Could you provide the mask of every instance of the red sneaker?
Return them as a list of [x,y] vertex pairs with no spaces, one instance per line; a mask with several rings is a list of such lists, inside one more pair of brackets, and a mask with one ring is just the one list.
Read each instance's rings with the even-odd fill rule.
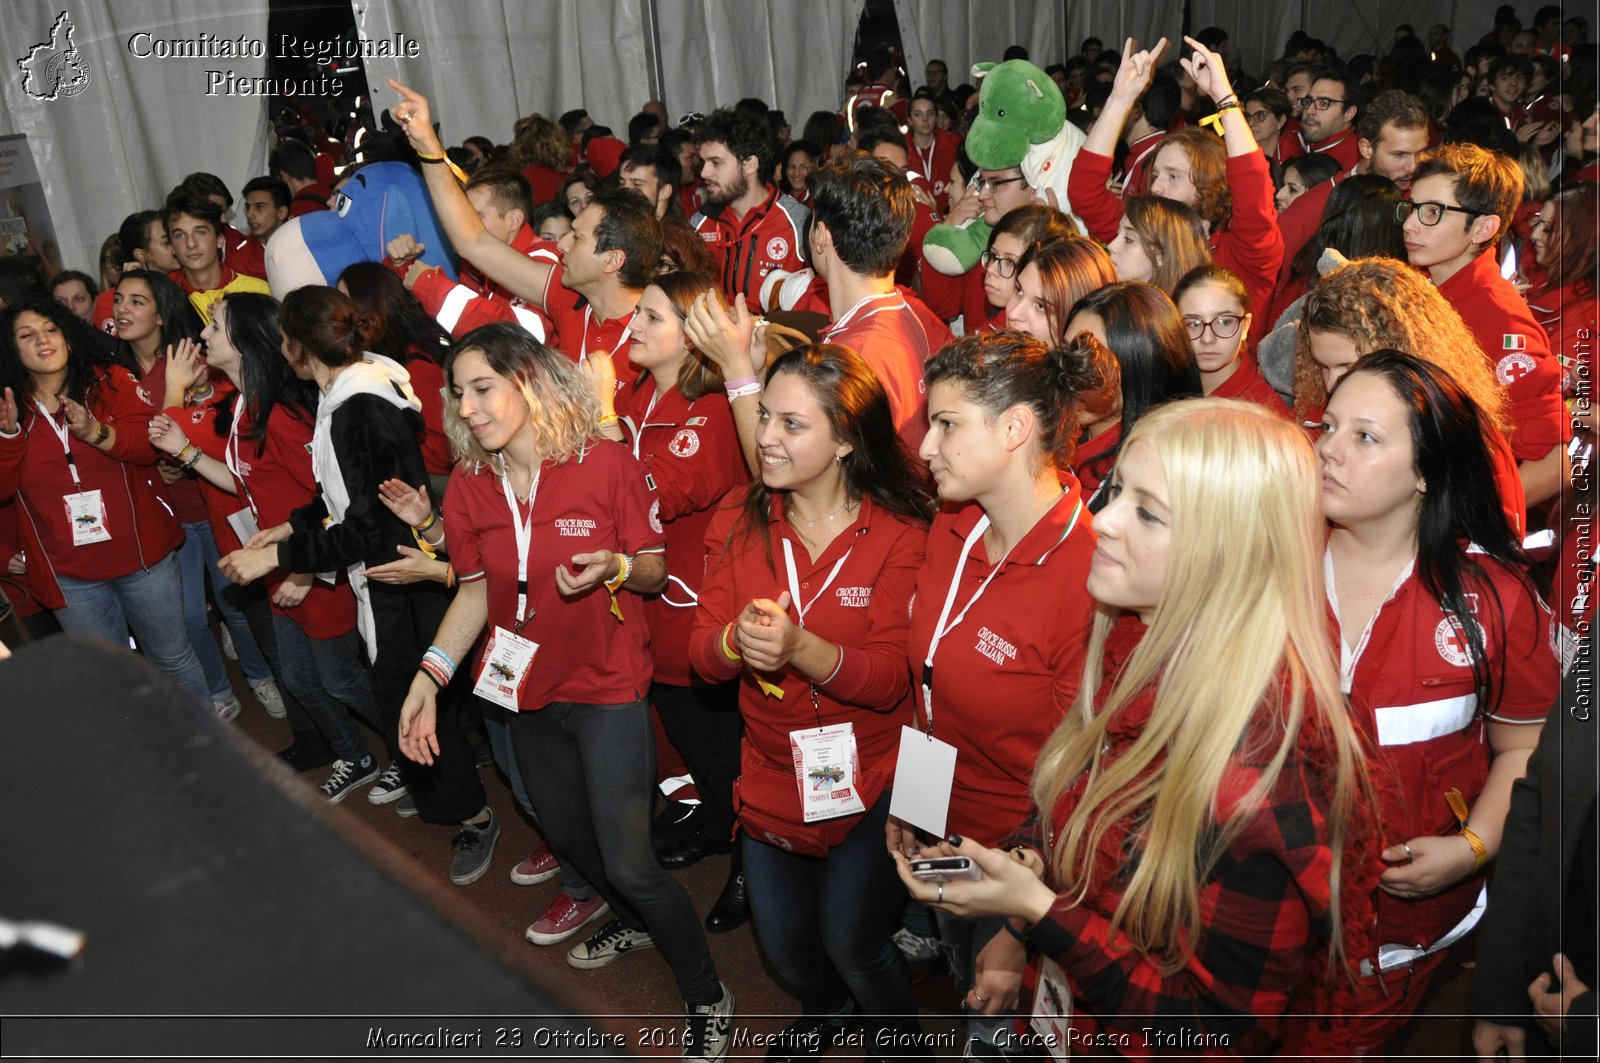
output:
[[542,883],[556,876],[560,872],[561,864],[547,845],[542,845],[525,859],[514,866],[510,873],[510,880],[516,884],[526,886]]
[[525,930],[525,938],[534,944],[545,945],[560,943],[573,936],[582,928],[591,922],[609,913],[609,904],[600,896],[581,901],[574,899],[569,893],[561,892],[544,914]]

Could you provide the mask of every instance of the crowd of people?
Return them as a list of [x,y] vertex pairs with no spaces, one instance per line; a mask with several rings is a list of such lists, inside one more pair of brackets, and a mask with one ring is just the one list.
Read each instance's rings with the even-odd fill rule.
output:
[[[1600,117],[1587,21],[1549,6],[1526,28],[1504,7],[1491,34],[1456,56],[1448,26],[1398,30],[1389,54],[1342,57],[1302,32],[1254,76],[1229,61],[1226,31],[1081,53],[1044,68],[1084,136],[1062,200],[1023,171],[975,168],[962,143],[980,95],[934,59],[914,92],[891,49],[878,48],[796,139],[783,113],[754,98],[674,122],[651,100],[617,137],[581,111],[516,119],[508,145],[458,129],[403,84],[357,160],[323,131],[289,130],[242,194],[244,232],[225,183],[197,172],[106,240],[99,276],[0,271],[0,552],[14,606],[34,638],[62,631],[128,644],[226,722],[251,703],[289,725],[280,758],[334,803],[358,794],[451,832],[450,881],[475,883],[516,833],[515,883],[561,883],[525,935],[585,971],[659,948],[685,1001],[685,1058],[727,1055],[738,987],[720,975],[705,936],[752,922],[763,957],[801,1006],[769,1058],[813,1059],[859,1027],[875,1060],[922,1055],[912,965],[948,956],[974,1058],[1050,1055],[1049,1029],[1078,1051],[1381,1056],[1480,920],[1497,947],[1479,955],[1473,1040],[1480,1055],[1595,1051],[1595,781],[1562,774],[1562,699],[1592,677],[1592,506],[1592,349],[1600,287]],[[289,219],[337,205],[337,186],[375,158],[415,164],[461,274],[426,265],[414,233],[323,285],[271,291],[264,247]],[[952,277],[925,253],[933,226],[986,224],[979,264]],[[728,882],[704,920],[670,871],[731,853]],[[1491,872],[1514,851],[1567,894],[1561,920],[1532,916],[1554,902]],[[478,770],[492,759],[534,834],[495,816]]]

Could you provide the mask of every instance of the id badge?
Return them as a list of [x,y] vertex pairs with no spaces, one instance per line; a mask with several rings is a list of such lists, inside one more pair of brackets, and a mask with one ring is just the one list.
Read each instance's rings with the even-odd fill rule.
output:
[[105,524],[106,516],[102,493],[99,489],[64,495],[74,546],[82,546],[111,540],[111,535]]
[[496,705],[513,712],[520,711],[520,694],[538,649],[538,645],[505,628],[496,626],[483,654],[484,665],[474,688],[474,693]]
[[247,542],[260,531],[255,514],[251,509],[247,507],[230,514],[226,518],[229,526],[239,540],[241,544]]
[[865,807],[860,797],[860,775],[853,724],[847,723],[789,732],[804,821],[808,823],[864,812]]
[[1039,957],[1038,980],[1034,1005],[1030,1021],[1031,1027],[1040,1039],[1040,1046],[1046,1048],[1055,1060],[1065,1060],[1070,1053],[1069,1035],[1072,1013],[1072,995],[1064,974],[1056,962],[1048,958]]
[[945,836],[950,798],[952,792],[957,751],[955,747],[912,727],[903,726],[896,767],[890,814],[941,838]]

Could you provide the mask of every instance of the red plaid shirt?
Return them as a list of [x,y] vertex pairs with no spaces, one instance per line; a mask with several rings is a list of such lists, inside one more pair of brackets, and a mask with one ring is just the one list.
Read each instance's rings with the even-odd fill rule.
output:
[[[1229,1056],[1268,1056],[1280,1042],[1280,1018],[1286,1011],[1307,1009],[1318,995],[1313,980],[1324,976],[1332,916],[1327,808],[1332,776],[1306,757],[1305,740],[1289,759],[1261,807],[1245,814],[1238,834],[1199,888],[1202,931],[1189,960],[1170,974],[1134,947],[1125,930],[1111,931],[1111,919],[1138,864],[1144,837],[1120,825],[1110,830],[1096,853],[1094,879],[1080,904],[1075,893],[1063,895],[1029,935],[1031,948],[1059,963],[1074,995],[1073,1036],[1078,1050],[1108,1050],[1120,1056],[1164,1052]],[[1214,802],[1213,830],[1220,830],[1258,778],[1279,737],[1272,714],[1261,713],[1253,753],[1238,752]],[[1152,689],[1122,709],[1108,730],[1107,764],[1126,752],[1144,730],[1155,701]],[[1120,619],[1106,647],[1102,701],[1146,629],[1137,617]],[[1082,781],[1062,797],[1053,817],[1057,833],[1081,794]],[[1347,940],[1363,936],[1346,925]]]

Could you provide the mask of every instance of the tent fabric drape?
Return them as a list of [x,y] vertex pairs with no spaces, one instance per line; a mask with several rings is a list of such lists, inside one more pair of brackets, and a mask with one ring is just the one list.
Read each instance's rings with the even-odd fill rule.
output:
[[[45,190],[64,265],[97,276],[100,243],[134,210],[158,208],[171,188],[190,172],[203,169],[217,174],[236,193],[249,178],[264,173],[267,147],[266,97],[208,92],[207,70],[230,70],[243,80],[265,76],[266,58],[143,58],[133,53],[153,51],[153,41],[201,38],[267,40],[267,1],[224,5],[198,0],[77,0],[66,10],[73,27],[72,39],[89,78],[80,92],[43,101],[26,92],[16,64],[38,44],[50,41],[52,28],[64,7],[56,0],[9,0],[0,23],[0,57],[11,71],[3,80],[0,134],[25,133]],[[152,35],[131,43],[140,32]],[[243,214],[236,201],[236,221]]]
[[914,86],[923,84],[926,61],[939,58],[947,62],[950,84],[975,83],[970,69],[976,62],[999,62],[1006,48],[1016,43],[1028,48],[1032,60],[1041,66],[1064,60],[1069,54],[1062,4],[1020,0],[988,0],[982,3],[956,5],[935,0],[894,0],[909,75]]
[[652,94],[649,72],[648,33],[643,5],[635,0],[470,0],[454,3],[418,3],[411,0],[353,0],[357,32],[365,39],[380,40],[399,31],[420,42],[418,59],[366,59],[366,73],[379,112],[398,99],[385,83],[392,77],[427,94],[447,144],[458,144],[470,135],[484,135],[499,143],[509,143],[516,119],[536,111],[554,119],[566,110],[584,107],[598,124],[608,125],[625,139],[627,121]]
[[705,112],[753,95],[784,111],[797,139],[807,115],[818,110],[835,111],[842,105],[843,80],[850,66],[854,40],[866,0],[807,0],[803,3],[752,3],[747,0],[656,0],[661,69],[670,116],[693,110]]

